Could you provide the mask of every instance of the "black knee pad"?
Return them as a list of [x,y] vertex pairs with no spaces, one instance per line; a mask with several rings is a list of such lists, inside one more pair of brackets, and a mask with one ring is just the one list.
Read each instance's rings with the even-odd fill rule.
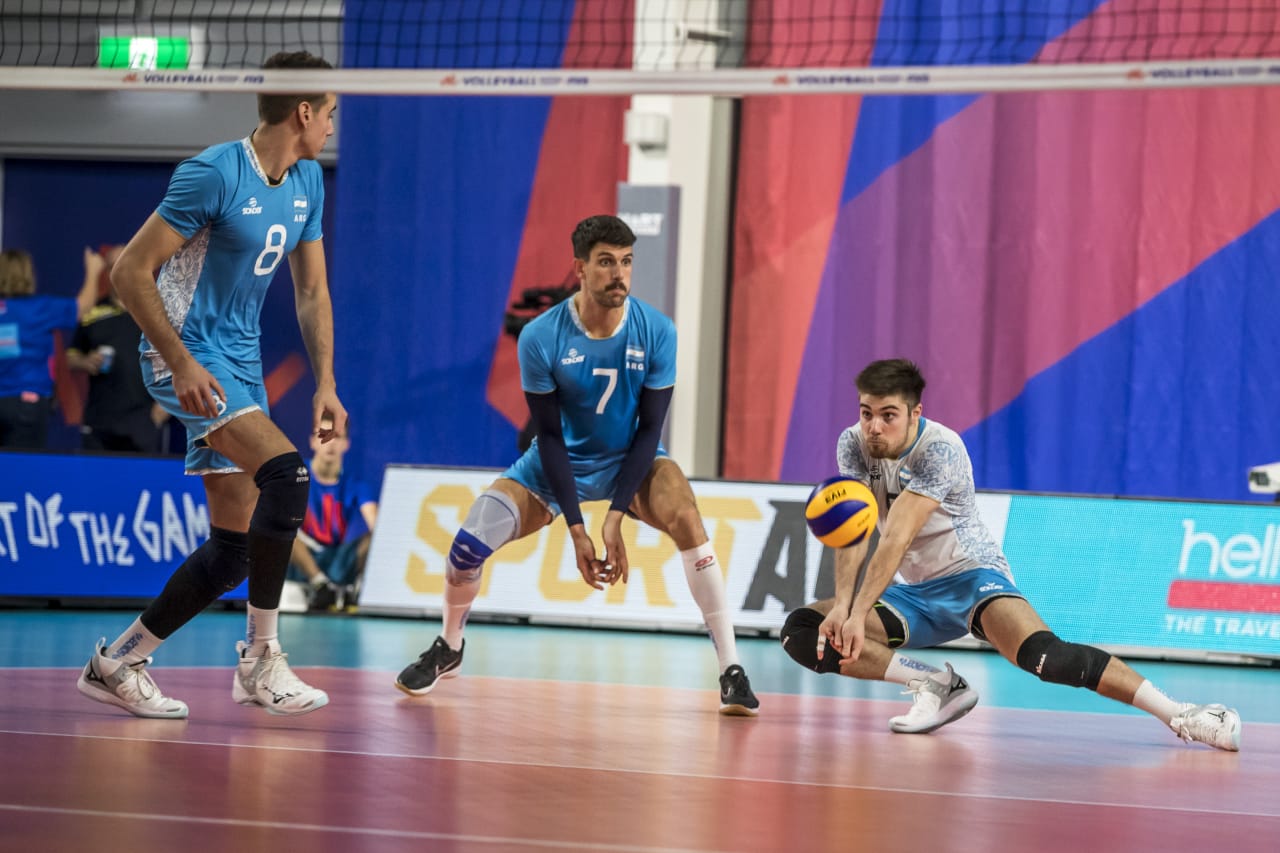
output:
[[1029,636],[1018,649],[1016,658],[1019,667],[1038,676],[1042,681],[1096,690],[1105,669],[1112,656],[1092,646],[1064,642],[1050,631],[1040,631]]
[[297,452],[290,452],[276,457],[264,463],[253,477],[261,493],[250,521],[250,528],[256,533],[275,539],[292,540],[304,521],[308,501],[310,477],[304,461]]
[[822,659],[817,656],[818,629],[824,620],[824,616],[813,608],[801,607],[789,614],[780,633],[780,639],[784,649],[792,659],[806,668],[819,673],[839,672],[839,653],[832,649],[826,651]]

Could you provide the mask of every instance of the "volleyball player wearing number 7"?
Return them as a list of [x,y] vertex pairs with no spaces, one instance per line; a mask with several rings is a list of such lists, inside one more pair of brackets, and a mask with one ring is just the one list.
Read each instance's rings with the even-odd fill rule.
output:
[[909,711],[888,721],[894,733],[930,732],[964,715],[977,704],[978,695],[949,665],[942,672],[898,650],[934,646],[971,634],[991,643],[1004,658],[1047,682],[1085,688],[1153,714],[1183,739],[1231,751],[1239,750],[1241,722],[1237,712],[1220,704],[1198,705],[1173,701],[1117,657],[1091,646],[1066,642],[1055,635],[1018,590],[1003,552],[978,515],[971,462],[961,438],[953,431],[922,416],[923,376],[911,361],[896,359],[872,362],[857,377],[860,419],[837,440],[837,463],[841,474],[869,486],[878,504],[881,537],[855,595],[855,579],[869,548],[869,539],[836,551],[836,597],[796,610],[788,616],[780,637],[785,649],[798,663],[817,672],[902,683],[915,698]]
[[[306,512],[310,483],[307,465],[287,437],[270,421],[259,346],[260,315],[265,295],[279,265],[287,256],[294,284],[298,321],[314,370],[313,429],[322,443],[346,432],[348,416],[337,395],[333,371],[333,325],[320,227],[324,195],[320,166],[314,161],[333,132],[334,93],[262,95],[258,98],[259,124],[242,139],[213,146],[177,166],[162,202],[124,249],[112,272],[112,283],[145,335],[140,345],[144,379],[151,395],[187,428],[186,474],[203,477],[212,534],[175,571],[160,594],[113,643],[98,643],[77,684],[84,695],[145,717],[186,718],[187,704],[163,695],[145,667],[161,642],[219,597],[248,578],[247,638],[239,644],[231,697],[241,705],[260,706],[275,714],[303,714],[326,705],[328,695],[295,677],[277,638],[278,607],[293,542]],[[300,52],[273,55],[263,68],[328,69],[326,61]]]
[[[658,441],[675,383],[676,333],[672,320],[629,294],[635,236],[625,222],[613,216],[594,216],[579,222],[572,236],[574,268],[581,290],[527,324],[517,340],[521,379],[538,437],[528,451],[472,504],[447,558],[442,635],[397,677],[397,687],[415,696],[430,692],[441,678],[456,676],[462,660],[464,622],[479,588],[483,562],[504,544],[546,527],[561,512],[571,535],[578,570],[586,583],[597,590],[628,578],[629,564],[621,532],[622,517],[627,513],[670,536],[678,548],[690,589],[709,629],[718,656],[721,714],[756,715],[759,705],[739,660],[721,572],[687,479]],[[583,522],[580,501],[611,501],[601,529],[603,560]]]

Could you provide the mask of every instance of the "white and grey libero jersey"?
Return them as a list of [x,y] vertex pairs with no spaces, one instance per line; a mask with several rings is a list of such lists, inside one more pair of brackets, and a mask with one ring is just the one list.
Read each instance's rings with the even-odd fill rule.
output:
[[897,571],[907,583],[916,584],[980,567],[998,571],[1013,579],[1004,553],[978,514],[971,461],[960,436],[951,429],[921,417],[916,441],[897,459],[873,459],[865,451],[860,423],[844,430],[837,443],[837,464],[841,474],[867,483],[878,501],[879,524],[883,525],[893,501],[904,491],[914,492],[939,502],[905,553]]

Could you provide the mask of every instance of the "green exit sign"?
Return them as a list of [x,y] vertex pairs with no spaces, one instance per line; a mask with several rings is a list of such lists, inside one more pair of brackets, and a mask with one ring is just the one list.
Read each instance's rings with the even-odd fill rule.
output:
[[140,70],[165,69],[187,69],[190,59],[190,40],[182,37],[129,36],[113,37],[101,36],[100,41],[98,66],[105,68],[126,68]]

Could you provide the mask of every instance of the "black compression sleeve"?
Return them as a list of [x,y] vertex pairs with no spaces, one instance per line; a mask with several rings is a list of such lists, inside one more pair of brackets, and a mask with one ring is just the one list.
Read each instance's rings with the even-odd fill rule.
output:
[[583,522],[577,496],[577,490],[562,429],[560,408],[557,393],[537,393],[525,392],[526,398],[537,437],[537,446],[543,469],[550,483],[555,499],[560,505],[566,524],[572,526]]
[[611,509],[625,512],[640,485],[653,466],[662,429],[673,393],[673,388],[654,389],[642,388],[639,399],[638,426],[630,448],[621,465],[611,504]]

